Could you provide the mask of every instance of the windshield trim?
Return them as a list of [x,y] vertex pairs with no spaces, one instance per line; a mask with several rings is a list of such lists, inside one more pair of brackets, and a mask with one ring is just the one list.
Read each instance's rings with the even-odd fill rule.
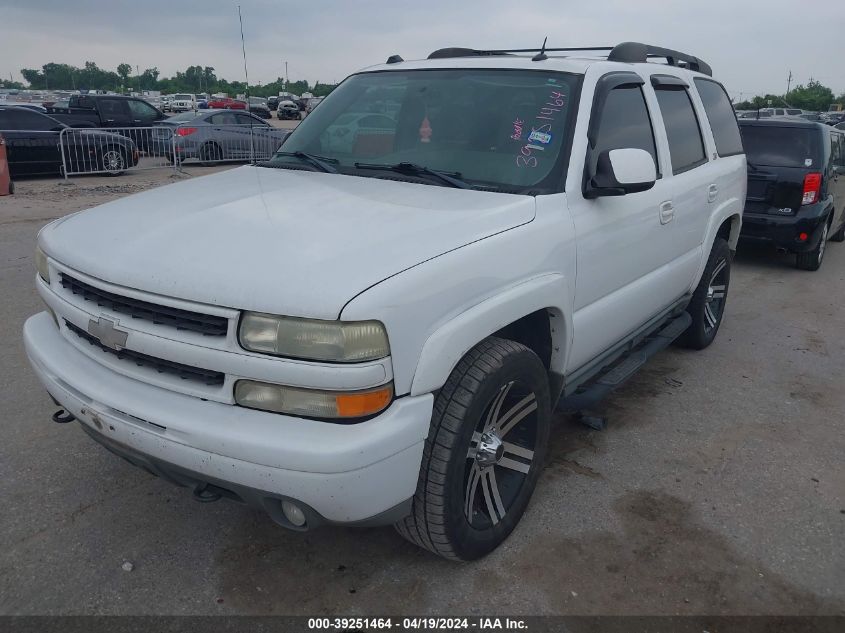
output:
[[[358,76],[396,73],[439,72],[500,72],[524,74],[528,73],[566,75],[572,79],[569,109],[565,123],[566,133],[557,161],[545,179],[531,186],[517,186],[506,183],[492,183],[464,178],[475,190],[492,190],[499,188],[512,195],[526,195],[534,197],[541,195],[550,195],[565,192],[565,184],[570,164],[574,135],[584,78],[583,73],[541,68],[504,68],[492,66],[483,68],[464,66],[454,67],[429,67],[423,68],[362,70],[349,75],[334,88],[333,92],[350,79]],[[344,166],[337,170],[339,174],[351,176],[378,179],[378,175],[362,173],[358,170],[350,171]],[[431,181],[425,182],[410,175],[408,182],[437,185]],[[331,93],[322,97],[324,99],[330,97]]]

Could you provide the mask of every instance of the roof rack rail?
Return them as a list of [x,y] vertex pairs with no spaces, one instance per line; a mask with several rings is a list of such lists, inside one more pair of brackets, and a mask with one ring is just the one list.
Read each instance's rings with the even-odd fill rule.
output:
[[[522,53],[581,52],[608,51],[606,56],[609,61],[615,61],[627,63],[644,63],[653,58],[664,58],[669,65],[686,68],[712,77],[712,69],[708,64],[699,58],[679,51],[635,42],[624,42],[614,46],[575,47],[557,48],[538,48],[481,50],[462,47],[451,47],[436,50],[429,55],[427,59],[437,59],[461,57],[508,55]],[[543,59],[542,55],[537,55],[535,61],[539,61]]]

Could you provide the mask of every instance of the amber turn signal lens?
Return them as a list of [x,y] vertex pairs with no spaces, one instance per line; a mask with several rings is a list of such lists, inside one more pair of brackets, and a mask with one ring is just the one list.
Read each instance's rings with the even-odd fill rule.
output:
[[369,416],[382,410],[387,407],[391,400],[393,395],[392,384],[380,389],[366,392],[343,394],[336,396],[336,404],[338,417],[344,418]]

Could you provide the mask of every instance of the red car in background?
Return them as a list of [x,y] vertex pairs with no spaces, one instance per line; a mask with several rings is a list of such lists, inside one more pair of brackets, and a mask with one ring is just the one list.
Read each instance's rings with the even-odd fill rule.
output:
[[208,101],[208,109],[236,109],[243,110],[247,109],[247,105],[244,101],[240,101],[229,97],[225,97],[221,98],[213,98]]

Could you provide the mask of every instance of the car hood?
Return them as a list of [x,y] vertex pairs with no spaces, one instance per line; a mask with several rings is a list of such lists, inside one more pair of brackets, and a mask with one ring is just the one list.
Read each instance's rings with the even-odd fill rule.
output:
[[43,230],[38,240],[48,255],[67,266],[112,283],[163,295],[226,307],[313,318],[336,319],[347,301],[378,282],[441,254],[531,221],[535,213],[534,197],[468,190],[342,175],[247,166],[135,194],[56,221]]

